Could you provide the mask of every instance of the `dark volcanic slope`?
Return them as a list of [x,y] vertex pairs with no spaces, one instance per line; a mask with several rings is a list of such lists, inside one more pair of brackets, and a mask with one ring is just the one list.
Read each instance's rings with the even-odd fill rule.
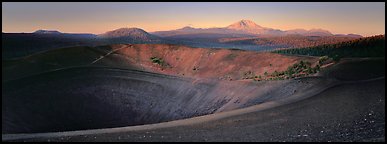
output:
[[[304,91],[308,89],[320,90],[334,81],[319,79],[261,82],[262,83],[231,82],[225,81],[221,82],[208,80],[182,78],[139,71],[93,67],[80,67],[54,71],[3,83],[2,91],[2,112],[3,118],[2,133],[20,133],[49,132],[103,128],[137,125],[161,122],[232,110],[293,96],[295,91]],[[317,83],[321,83],[321,87],[313,86]]]
[[211,121],[212,117],[216,119],[217,114],[202,118],[211,120],[195,124],[189,124],[191,120],[186,120],[186,126],[174,126],[163,128],[151,128],[144,130],[114,130],[100,134],[80,134],[67,136],[63,134],[55,134],[50,137],[45,138],[42,136],[30,139],[21,139],[25,141],[385,141],[385,78],[377,80],[361,82],[344,83],[328,89],[312,97],[296,102],[270,109],[237,115],[226,118]]
[[[189,116],[196,114],[207,113],[214,111],[196,107],[200,111],[196,111],[187,112],[188,109],[178,109],[182,107],[174,105],[173,101],[179,96],[193,97],[201,87],[207,87],[203,85],[193,86],[187,80],[173,79],[168,76],[135,71],[127,71],[115,69],[95,68],[72,68],[26,78],[6,83],[3,89],[3,125],[2,133],[20,133],[64,131],[97,128],[125,126],[151,123]],[[162,104],[171,104],[170,106],[166,105],[159,105]],[[215,104],[213,109],[217,110]]]
[[329,141],[333,142],[364,141],[385,141],[385,79],[376,81],[357,84],[347,84],[338,86],[327,90],[311,98],[298,102],[268,110],[250,113],[214,121],[191,125],[158,129],[153,129],[134,131],[118,131],[113,133],[95,134],[80,135],[74,136],[60,136],[48,138],[43,138],[25,139],[25,141],[256,141],[261,142],[274,141],[278,142],[287,141]]
[[[286,68],[285,62],[295,62],[301,59],[315,61],[315,58],[294,57],[268,53],[251,53],[244,51],[194,49],[164,45],[118,45],[111,47],[68,49],[62,49],[64,56],[59,56],[56,50],[13,61],[3,61],[4,77],[12,76],[7,80],[2,82],[2,141],[16,140],[47,141],[156,141],[305,141],[384,141],[385,129],[385,77],[384,58],[362,59],[345,59],[326,68],[317,76],[286,80],[272,81],[217,80],[219,71],[212,75],[205,75],[209,72],[215,73],[213,67],[205,67],[204,62],[210,62],[222,72],[239,74],[245,70],[261,70],[250,65],[257,64],[267,71]],[[164,69],[150,60],[152,56],[161,57],[173,67]],[[222,63],[227,66],[232,64],[236,67],[247,68],[242,71],[235,71],[231,68],[222,68]],[[258,61],[261,57],[272,57],[277,62]],[[26,72],[11,75],[12,69]],[[187,77],[174,72],[191,72]],[[199,65],[199,71],[194,71],[191,67]],[[98,128],[125,127],[114,129],[100,129]],[[79,50],[86,52],[81,54]]]
[[[190,124],[192,120],[184,120],[183,125],[158,128],[150,126],[146,129],[140,130],[127,129],[107,130],[102,130],[98,133],[93,134],[92,132],[84,135],[80,132],[74,135],[70,133],[47,134],[47,139],[42,135],[35,138],[30,138],[33,136],[26,136],[27,139],[19,139],[26,141],[385,141],[385,80],[384,75],[375,75],[372,79],[383,76],[383,78],[367,81],[358,81],[364,78],[356,79],[356,76],[351,78],[352,82],[346,82],[332,87],[318,94],[306,99],[300,101],[261,111],[253,111],[254,107],[260,107],[260,105],[253,106],[250,113],[235,114],[227,114],[233,111],[211,115],[196,119],[193,121],[200,121],[196,124]],[[365,70],[358,73],[366,74],[373,73],[372,70],[368,71]],[[221,115],[230,115],[221,119],[216,118]],[[340,69],[333,69],[331,72]],[[8,136],[5,138],[10,138],[13,136]],[[280,90],[276,88],[273,90]]]
[[380,76],[384,76],[385,74],[385,59],[383,58],[369,58],[355,59],[347,58],[342,60],[341,59],[340,65],[323,71],[322,74],[328,77],[334,77],[340,80],[348,81],[355,80],[362,80],[371,79]]
[[2,59],[11,59],[15,58],[29,55],[35,53],[41,52],[46,50],[55,49],[66,47],[77,46],[92,46],[101,44],[106,43],[98,39],[96,35],[88,34],[69,34],[61,33],[57,34],[27,33],[2,33]]

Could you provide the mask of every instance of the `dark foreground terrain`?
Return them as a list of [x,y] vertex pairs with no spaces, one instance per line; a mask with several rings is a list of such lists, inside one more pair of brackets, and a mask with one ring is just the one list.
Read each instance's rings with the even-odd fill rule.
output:
[[[206,77],[207,78],[160,74],[155,70],[149,72],[122,66],[118,68],[108,67],[99,65],[73,66],[47,70],[47,67],[32,66],[34,74],[11,75],[7,70],[3,77],[13,76],[2,83],[2,141],[385,141],[385,58],[354,58],[341,60],[338,64],[330,65],[318,73],[307,77],[284,80],[268,81],[238,80],[232,81]],[[17,65],[24,65],[17,61],[5,62],[7,69],[23,69]],[[23,59],[27,61],[38,59]],[[92,57],[89,62],[95,61]]]
[[[60,134],[53,134],[48,137],[42,135],[35,138],[22,138],[15,141],[385,141],[385,90],[381,91],[384,87],[385,79],[357,84],[346,84],[337,86],[329,89],[313,97],[294,103],[267,110],[232,116],[223,119],[181,126],[173,126],[165,128],[151,128],[143,130],[128,129],[106,130],[106,133],[88,134],[83,134],[80,132],[75,135],[71,135],[71,132]],[[65,136],[68,134],[72,136]]]

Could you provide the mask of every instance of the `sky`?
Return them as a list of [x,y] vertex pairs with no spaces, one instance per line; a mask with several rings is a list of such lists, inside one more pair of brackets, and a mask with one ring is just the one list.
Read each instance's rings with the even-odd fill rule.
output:
[[345,2],[341,3],[333,2],[312,3],[304,2],[276,2],[272,3],[266,2],[243,2],[239,3],[233,2],[228,3],[212,2],[171,2],[167,3],[147,2],[142,3],[122,2],[91,2],[87,3],[71,2],[56,2],[52,3],[46,2],[36,2],[32,3],[24,2],[2,2],[2,32],[32,32],[40,29],[57,30],[62,32],[75,33],[89,33],[100,34],[112,30],[124,27],[137,27],[149,32],[157,31],[178,29],[187,26],[198,28],[224,27],[243,19],[252,20],[260,26],[284,30],[296,29],[300,28],[310,30],[308,29],[319,28],[327,30],[335,34],[359,34],[365,36],[377,35],[385,33],[385,2]]

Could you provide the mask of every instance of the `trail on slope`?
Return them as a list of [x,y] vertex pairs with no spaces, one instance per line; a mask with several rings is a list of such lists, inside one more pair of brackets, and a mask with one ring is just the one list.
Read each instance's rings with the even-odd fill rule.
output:
[[[126,48],[128,47],[119,47],[121,48],[114,49],[105,54],[106,55],[101,56],[97,59],[90,63],[90,65],[91,65],[106,57],[113,53],[122,49]],[[132,47],[132,45],[129,46]]]

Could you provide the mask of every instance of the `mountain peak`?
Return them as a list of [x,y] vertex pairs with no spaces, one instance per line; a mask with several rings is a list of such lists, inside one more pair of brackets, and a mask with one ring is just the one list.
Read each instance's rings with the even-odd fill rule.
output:
[[60,34],[62,33],[56,30],[44,30],[40,29],[42,30],[38,30],[32,33],[41,34]]
[[155,36],[150,34],[142,29],[138,28],[120,28],[118,29],[114,29],[116,30],[109,31],[103,34],[100,34],[99,37],[106,38],[123,38],[128,40],[141,41],[154,41],[159,39]]
[[311,32],[328,32],[330,31],[319,28],[315,28],[308,30]]
[[[129,28],[125,27],[126,28],[119,28],[112,31],[119,32],[133,32],[134,31],[145,32],[145,31],[139,28],[133,27]],[[110,32],[112,32],[111,30]]]
[[315,29],[310,29],[308,32],[309,35],[312,36],[332,36],[333,34],[327,30],[322,29],[318,28],[319,29],[313,28]]
[[250,20],[243,20],[245,19],[241,20],[228,26],[227,28],[234,29],[255,29],[257,28],[262,29],[262,27],[258,25],[254,22]]
[[250,25],[257,25],[257,24],[250,20],[240,20],[238,23],[241,25],[249,26]]
[[262,27],[258,25],[254,22],[250,20],[246,20],[244,19],[242,20],[241,20],[226,27],[228,29],[236,30],[240,31],[244,31],[250,33],[259,34],[264,33],[264,32],[266,28]]
[[177,30],[192,30],[196,29],[190,26],[186,26],[180,29]]
[[134,35],[145,35],[149,34],[145,31],[139,28],[121,28],[117,29],[114,30],[110,31],[109,31],[103,34],[101,34],[101,36],[106,37],[122,37]]

